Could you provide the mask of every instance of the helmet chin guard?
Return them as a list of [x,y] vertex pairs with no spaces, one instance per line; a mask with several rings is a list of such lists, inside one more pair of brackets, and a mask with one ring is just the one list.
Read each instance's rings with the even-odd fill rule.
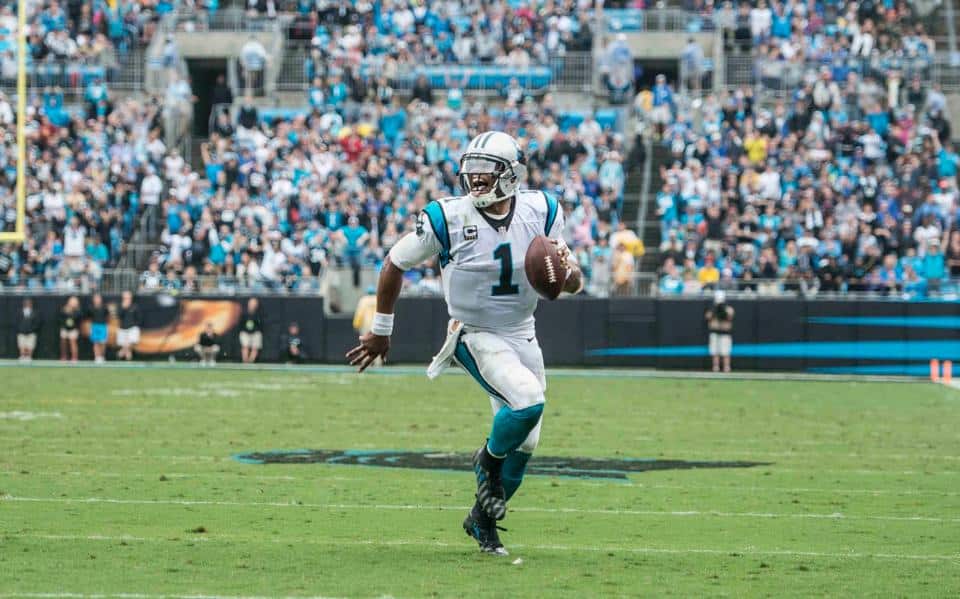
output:
[[504,197],[498,197],[495,189],[483,194],[475,195],[472,191],[468,193],[474,206],[479,209],[485,208],[506,198]]

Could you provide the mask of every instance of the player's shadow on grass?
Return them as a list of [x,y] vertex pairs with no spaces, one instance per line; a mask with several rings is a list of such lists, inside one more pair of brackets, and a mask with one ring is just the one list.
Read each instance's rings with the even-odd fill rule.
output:
[[[233,457],[239,461],[252,464],[308,464],[353,465],[434,470],[473,471],[472,457],[467,454],[378,450],[371,451],[351,450],[283,450],[238,454]],[[664,459],[634,459],[630,458],[608,459],[565,457],[535,456],[527,468],[527,474],[584,478],[601,478],[624,479],[630,474],[650,471],[713,468],[745,468],[770,465],[771,462],[737,461],[695,461]]]

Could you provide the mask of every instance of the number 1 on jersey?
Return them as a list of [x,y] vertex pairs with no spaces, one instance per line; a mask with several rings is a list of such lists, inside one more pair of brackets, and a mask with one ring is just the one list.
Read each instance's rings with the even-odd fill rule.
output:
[[494,258],[500,260],[500,277],[499,284],[492,287],[492,296],[514,295],[519,293],[519,289],[518,285],[512,283],[513,270],[511,245],[508,243],[503,243],[496,248],[493,254]]

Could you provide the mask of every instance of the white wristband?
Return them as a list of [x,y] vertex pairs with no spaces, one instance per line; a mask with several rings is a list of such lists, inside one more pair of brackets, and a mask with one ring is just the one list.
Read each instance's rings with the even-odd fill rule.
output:
[[394,314],[386,314],[377,312],[374,316],[371,331],[374,335],[383,336],[389,336],[392,334],[394,322]]

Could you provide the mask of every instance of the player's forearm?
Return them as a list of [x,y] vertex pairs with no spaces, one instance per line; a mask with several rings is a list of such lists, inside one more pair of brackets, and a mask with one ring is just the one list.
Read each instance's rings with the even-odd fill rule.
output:
[[403,275],[403,271],[393,263],[389,256],[385,261],[379,277],[377,292],[377,312],[381,314],[393,314],[396,302],[402,287]]

